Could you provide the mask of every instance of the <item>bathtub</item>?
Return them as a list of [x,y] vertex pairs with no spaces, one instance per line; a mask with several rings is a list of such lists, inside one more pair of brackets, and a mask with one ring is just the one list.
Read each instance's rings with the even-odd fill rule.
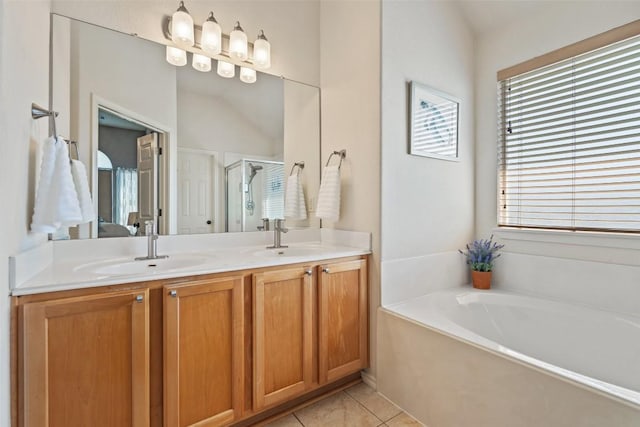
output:
[[[436,292],[380,309],[378,322],[379,390],[430,427],[475,425],[536,426],[640,426],[640,317],[607,312],[503,291],[479,291],[467,287]],[[402,390],[403,382],[415,382],[408,393]]]

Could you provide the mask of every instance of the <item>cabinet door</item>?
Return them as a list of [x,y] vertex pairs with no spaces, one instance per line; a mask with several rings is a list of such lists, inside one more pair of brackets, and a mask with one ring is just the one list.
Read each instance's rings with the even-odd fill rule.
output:
[[366,367],[368,362],[368,313],[367,290],[367,265],[365,260],[358,260],[324,265],[320,267],[318,291],[319,383],[326,383]]
[[24,426],[31,427],[55,426],[62,427],[135,426],[149,426],[149,359],[148,290],[118,292],[26,304],[23,308],[23,324],[22,331],[24,366],[23,388],[24,394]]
[[214,426],[227,425],[241,415],[244,374],[243,370],[244,350],[243,282],[241,277],[228,277],[218,279],[198,281],[183,285],[165,286],[164,306],[164,389],[165,425],[171,427],[194,426]]
[[297,268],[285,270],[253,274],[253,308],[254,382],[253,386],[254,406],[256,410],[288,399],[305,391],[311,386],[313,363],[312,355],[313,313],[312,295],[313,273],[312,268]]

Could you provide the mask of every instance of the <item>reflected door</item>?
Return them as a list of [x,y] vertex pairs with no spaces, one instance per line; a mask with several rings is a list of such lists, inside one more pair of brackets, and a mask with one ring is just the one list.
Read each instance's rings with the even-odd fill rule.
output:
[[140,230],[144,231],[144,225],[145,221],[155,220],[157,215],[158,201],[158,134],[154,132],[137,139],[138,185],[138,196],[139,210],[138,219],[141,225]]
[[215,163],[215,154],[210,152],[203,152],[178,149],[178,234],[194,234],[211,233],[215,232],[214,207],[214,189],[213,182]]

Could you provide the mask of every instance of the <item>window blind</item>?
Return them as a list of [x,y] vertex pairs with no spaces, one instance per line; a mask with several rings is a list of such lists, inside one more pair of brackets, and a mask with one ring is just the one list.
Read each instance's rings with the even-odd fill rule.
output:
[[263,189],[263,218],[276,219],[280,219],[284,218],[284,166],[281,164],[264,164],[264,170],[265,178],[263,181],[264,188]]
[[498,127],[499,203],[498,224],[502,226],[640,232],[640,35],[551,65],[505,79],[498,83],[499,114]]

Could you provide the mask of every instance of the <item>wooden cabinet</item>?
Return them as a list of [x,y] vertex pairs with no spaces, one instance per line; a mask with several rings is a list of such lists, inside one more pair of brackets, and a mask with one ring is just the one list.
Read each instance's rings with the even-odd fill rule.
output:
[[359,371],[368,364],[367,261],[364,257],[352,257],[323,264],[312,263],[101,287],[15,297],[16,338],[13,353],[16,426],[33,427],[129,427],[161,427],[249,425],[277,412],[280,404],[291,405],[356,380]]
[[319,367],[318,372],[319,382],[323,384],[365,368],[368,363],[368,325],[367,272],[365,259],[321,265],[318,275],[318,361]]
[[301,394],[311,387],[313,363],[312,353],[313,327],[313,298],[312,294],[313,276],[313,268],[300,267],[296,268],[253,274],[253,387],[254,409],[258,410]]
[[23,333],[21,337],[23,364],[23,415],[21,424],[28,427],[145,426],[149,426],[149,310],[147,290],[135,290],[30,303],[23,305]]
[[188,426],[214,426],[227,425],[241,416],[244,349],[243,282],[241,275],[216,279],[195,281],[184,285],[168,285],[164,287],[164,398],[165,426],[177,427]]

